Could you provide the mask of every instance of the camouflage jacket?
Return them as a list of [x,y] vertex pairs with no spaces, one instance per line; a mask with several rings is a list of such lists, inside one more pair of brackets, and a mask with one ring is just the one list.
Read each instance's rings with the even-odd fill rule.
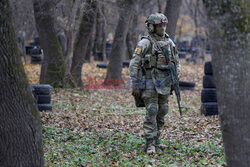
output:
[[[176,68],[177,74],[178,76],[180,73],[180,63],[177,50],[174,43],[169,37],[167,34],[163,37],[161,37],[155,34],[151,34],[150,36],[142,37],[142,38],[139,42],[135,50],[129,66],[130,73],[130,77],[134,79],[139,79],[138,77],[138,73],[140,68],[144,69],[144,76],[143,76],[146,80],[145,85],[145,89],[156,89],[158,93],[163,94],[169,94],[171,89],[171,83],[167,83],[162,87],[155,87],[154,80],[153,82],[152,78],[159,80],[160,80],[169,76],[170,72],[165,70],[161,70],[161,65],[165,65],[167,64],[167,60],[163,54],[159,54],[160,50],[155,45],[166,48],[168,50],[169,54],[169,60],[174,63]],[[153,73],[153,78],[152,76]]]

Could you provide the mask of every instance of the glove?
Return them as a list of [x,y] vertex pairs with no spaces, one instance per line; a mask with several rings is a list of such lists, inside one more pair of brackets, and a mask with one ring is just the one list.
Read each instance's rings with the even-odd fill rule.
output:
[[132,79],[132,90],[133,88],[132,95],[135,97],[140,97],[141,96],[141,92],[139,88],[138,81],[138,79],[134,77]]
[[133,89],[132,94],[132,95],[136,97],[140,97],[141,95],[141,91],[138,89]]

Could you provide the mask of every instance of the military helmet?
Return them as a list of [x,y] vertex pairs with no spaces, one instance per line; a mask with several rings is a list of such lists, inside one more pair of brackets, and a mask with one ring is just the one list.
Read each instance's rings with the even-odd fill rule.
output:
[[155,14],[151,14],[147,19],[145,22],[148,30],[151,34],[152,33],[155,31],[154,25],[163,23],[167,24],[168,23],[168,19],[167,18],[164,14],[158,13],[153,13]]
[[148,24],[154,24],[152,25],[163,23],[167,24],[168,23],[168,19],[167,18],[164,14],[160,13],[153,13],[155,14],[151,14],[147,19],[145,23]]

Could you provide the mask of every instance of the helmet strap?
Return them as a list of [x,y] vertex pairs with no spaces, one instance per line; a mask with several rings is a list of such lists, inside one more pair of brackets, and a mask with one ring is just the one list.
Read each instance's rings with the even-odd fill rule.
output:
[[149,33],[153,33],[155,30],[155,28],[153,24],[149,24],[148,22],[148,29]]

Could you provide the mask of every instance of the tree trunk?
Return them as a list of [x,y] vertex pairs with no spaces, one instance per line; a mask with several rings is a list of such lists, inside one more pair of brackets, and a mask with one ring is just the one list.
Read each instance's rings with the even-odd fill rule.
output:
[[202,0],[206,6],[209,19],[209,24],[210,42],[212,54],[212,61],[213,69],[216,85],[222,133],[226,156],[227,165],[230,167],[250,167],[250,114],[249,110],[250,106],[250,67],[249,44],[249,1],[240,0],[238,1],[231,0],[219,1],[208,1]]
[[72,62],[73,54],[74,40],[75,38],[74,33],[74,29],[76,24],[76,20],[77,10],[78,8],[81,4],[80,0],[77,0],[73,2],[72,11],[69,21],[69,23],[66,30],[66,35],[68,39],[67,46],[66,64],[66,74],[65,80],[66,84],[68,82],[68,78],[70,75],[70,71]]
[[166,15],[168,19],[168,23],[166,31],[172,40],[173,38],[174,40],[176,30],[177,22],[179,17],[180,9],[180,8],[182,4],[182,0],[167,0],[167,2],[165,10],[165,15]]
[[178,37],[179,39],[182,38],[182,33],[183,21],[183,17],[180,22],[181,22],[179,28],[177,39]]
[[18,47],[20,54],[24,59],[25,63],[27,63],[26,53],[25,49],[25,45],[26,33],[23,31],[19,30],[16,34],[17,37],[16,38]]
[[85,58],[84,58],[86,62],[90,63],[91,59],[90,61],[92,52],[93,45],[93,41],[92,36],[89,38],[88,45],[86,53]]
[[134,50],[137,42],[137,32],[136,28],[138,24],[138,14],[137,10],[136,10],[133,15],[133,17],[131,17],[131,22],[129,26],[129,30],[127,36],[126,41],[128,52],[128,59],[131,59],[133,55]]
[[107,61],[106,48],[106,33],[105,28],[106,24],[105,17],[105,7],[103,3],[101,7],[103,17],[102,15],[102,18],[103,19],[102,22],[103,22],[102,27],[102,47],[103,59],[105,63]]
[[204,53],[202,49],[204,48],[202,42],[201,35],[199,31],[200,26],[199,22],[198,13],[200,6],[200,0],[196,0],[194,3],[194,8],[195,6],[194,12],[194,16],[195,32],[195,37],[197,38],[197,42],[196,46],[195,46],[197,50],[196,50],[194,54],[197,55],[194,58],[194,59],[195,64],[198,58],[202,58],[202,60],[204,60],[204,56],[203,52]]
[[44,60],[42,64],[42,66],[40,78],[40,83],[43,84],[50,84],[54,87],[62,87],[63,85],[63,81],[65,73],[65,63],[61,47],[57,38],[54,26],[54,18],[55,0],[47,0],[43,1],[39,0],[33,0],[34,11],[36,23],[37,30],[40,38],[41,46],[44,52]]
[[107,62],[106,46],[106,36],[105,27],[105,23],[102,28],[103,28],[103,30],[102,34],[103,32],[102,37],[103,35],[102,42],[102,48],[103,58],[104,62]]
[[158,8],[158,12],[161,13],[162,13],[162,4],[161,0],[157,0]]
[[[101,9],[102,8],[98,7],[96,18],[96,23],[97,23],[95,27],[96,27],[95,35],[94,44],[93,54],[97,61],[98,59],[98,53],[99,55],[102,51],[102,40],[103,42],[102,37],[103,37],[102,34],[103,20],[104,20],[102,15],[101,13]],[[101,59],[103,60],[103,54]]]
[[72,65],[73,51],[73,45],[74,47],[73,40],[74,42],[73,35],[73,31],[67,31],[67,35],[68,39],[67,48],[66,65],[66,71],[65,73],[66,77],[65,82],[67,82],[67,77],[70,73],[71,63]]
[[39,112],[36,105],[26,76],[24,70],[18,50],[18,47],[15,41],[15,32],[12,23],[9,4],[8,0],[0,1],[0,56],[0,107],[0,156],[1,154],[0,162],[1,166],[43,166],[42,134],[40,118]]
[[[110,55],[110,61],[108,66],[107,73],[105,80],[105,84],[112,85],[118,85],[121,83],[116,83],[116,81],[120,82],[122,78],[122,57],[124,52],[126,37],[128,32],[129,24],[130,19],[133,13],[134,7],[135,7],[136,1],[132,0],[124,0],[122,5],[122,9],[120,15],[120,16],[116,30],[113,44],[112,51]],[[113,83],[109,82],[109,80],[113,80]]]
[[67,52],[66,54],[67,50],[68,40],[66,36],[64,31],[62,31],[57,34],[57,38],[58,40],[63,53],[64,59],[66,59],[66,56]]
[[91,37],[93,30],[93,26],[95,22],[97,6],[98,5],[98,1],[94,0],[87,0],[84,11],[81,21],[77,37],[75,42],[71,70],[71,77],[72,77],[70,82],[71,86],[76,87],[81,87],[83,86],[82,77],[81,79],[82,69],[83,64],[85,61],[85,57],[87,50],[89,40]]
[[[126,44],[128,52],[128,59],[131,59],[133,55],[133,51],[134,47],[133,49],[133,43],[132,39],[133,35],[131,31],[128,31],[126,39]],[[126,58],[127,60],[127,57]]]

